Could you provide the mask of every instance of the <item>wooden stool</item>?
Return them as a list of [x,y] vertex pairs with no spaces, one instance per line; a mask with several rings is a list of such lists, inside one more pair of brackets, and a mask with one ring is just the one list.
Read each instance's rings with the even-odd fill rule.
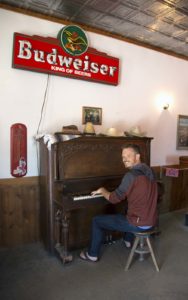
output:
[[[155,230],[149,230],[151,231],[139,232],[134,232],[135,237],[135,241],[134,242],[129,256],[125,268],[126,272],[128,270],[133,258],[135,252],[139,254],[139,261],[143,261],[144,259],[144,254],[150,253],[154,264],[157,271],[159,272],[159,268],[154,254],[152,246],[150,240],[150,236],[153,234],[155,234]],[[146,241],[147,247],[144,244],[145,240]]]

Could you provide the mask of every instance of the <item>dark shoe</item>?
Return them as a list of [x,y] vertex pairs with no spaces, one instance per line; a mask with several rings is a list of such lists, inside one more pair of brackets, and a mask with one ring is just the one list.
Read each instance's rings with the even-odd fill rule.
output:
[[80,256],[79,254],[80,259],[84,260],[85,261],[94,262],[94,263],[98,261],[100,259],[93,257],[93,260],[91,256],[89,256],[87,251],[81,251]]

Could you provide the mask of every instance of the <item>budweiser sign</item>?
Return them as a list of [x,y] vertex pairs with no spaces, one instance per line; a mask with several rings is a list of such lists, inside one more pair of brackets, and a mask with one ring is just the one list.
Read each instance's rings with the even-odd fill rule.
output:
[[[59,40],[55,38],[25,35],[18,33],[14,33],[13,62],[12,66],[15,68],[40,72],[62,76],[110,84],[113,85],[118,85],[119,59],[100,52],[95,49],[88,47],[80,56],[78,53],[81,43],[77,45],[73,44],[70,39],[66,45],[72,50],[71,54],[64,50]],[[78,52],[74,55],[73,49]],[[75,31],[73,36],[76,36]]]

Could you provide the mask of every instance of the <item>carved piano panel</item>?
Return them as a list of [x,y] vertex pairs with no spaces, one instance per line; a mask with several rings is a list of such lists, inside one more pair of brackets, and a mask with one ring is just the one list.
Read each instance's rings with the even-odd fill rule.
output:
[[63,262],[71,261],[72,257],[69,253],[70,249],[85,247],[89,241],[91,220],[94,215],[101,213],[111,213],[122,209],[122,205],[115,206],[108,203],[103,197],[93,198],[88,197],[92,191],[100,186],[104,186],[110,190],[115,189],[120,182],[122,177],[126,171],[121,160],[121,148],[123,144],[133,143],[140,146],[142,161],[150,165],[150,143],[152,138],[110,137],[84,136],[66,141],[58,142],[53,145],[48,149],[41,138],[40,143],[40,156],[41,174],[40,178],[41,196],[41,230],[42,238],[47,249],[52,253],[57,252]]
[[139,144],[142,150],[142,159],[149,164],[150,162],[150,151],[147,147],[148,138],[136,138],[112,137],[89,137],[81,137],[77,139],[72,140],[57,144],[57,160],[59,172],[59,179],[82,178],[105,176],[116,175],[120,175],[124,174],[124,167],[121,161],[121,146],[125,143],[134,143]]

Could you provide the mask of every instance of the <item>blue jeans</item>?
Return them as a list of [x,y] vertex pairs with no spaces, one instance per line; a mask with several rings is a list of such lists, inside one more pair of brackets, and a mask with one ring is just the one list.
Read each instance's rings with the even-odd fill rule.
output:
[[134,236],[132,232],[138,232],[142,230],[142,229],[130,224],[127,219],[125,215],[121,214],[115,214],[113,215],[100,215],[93,218],[92,223],[92,227],[91,240],[90,245],[88,249],[88,254],[91,256],[99,257],[101,245],[102,245],[104,240],[105,230],[117,231],[122,232],[127,232],[125,240],[132,242]]

